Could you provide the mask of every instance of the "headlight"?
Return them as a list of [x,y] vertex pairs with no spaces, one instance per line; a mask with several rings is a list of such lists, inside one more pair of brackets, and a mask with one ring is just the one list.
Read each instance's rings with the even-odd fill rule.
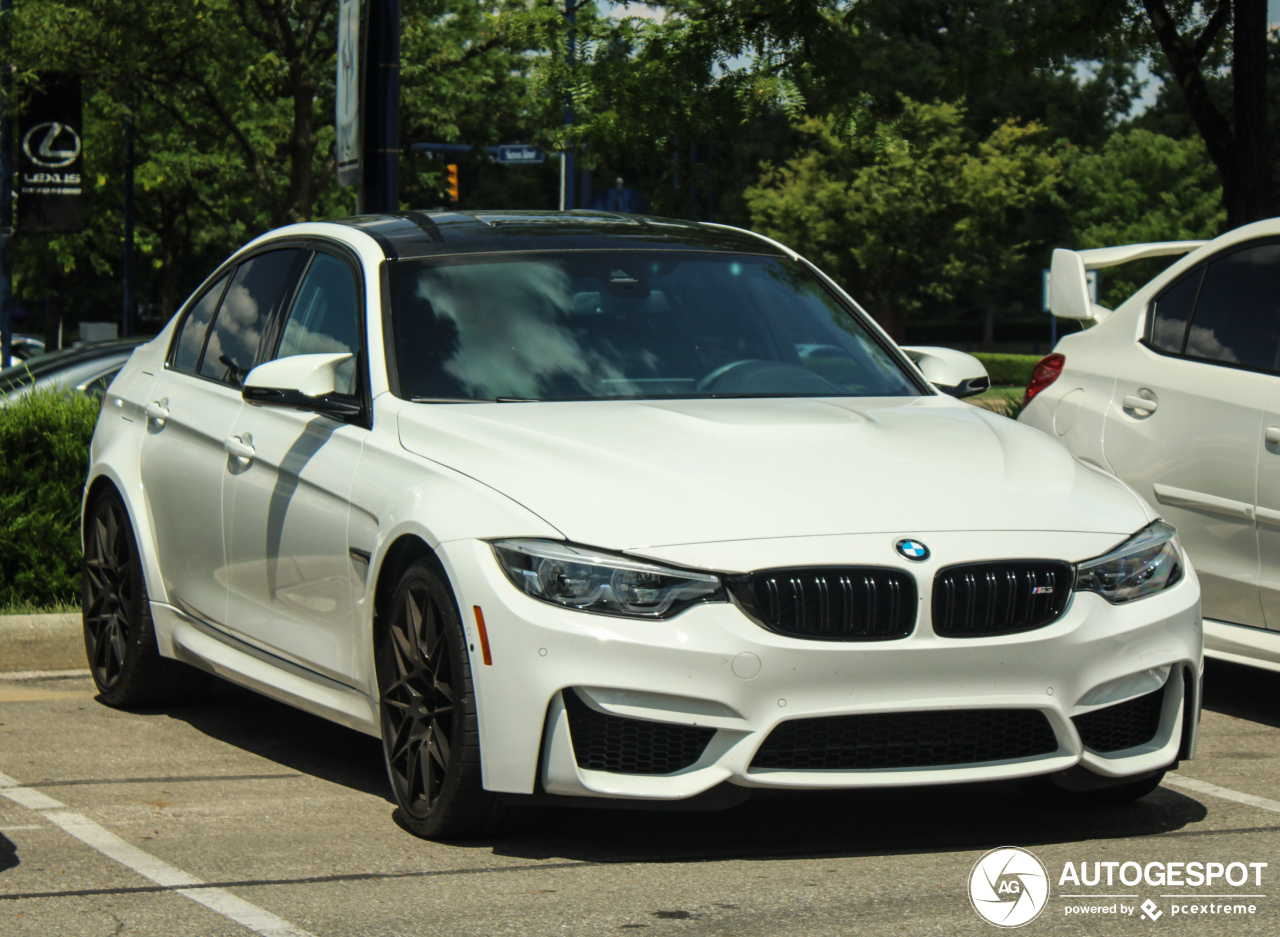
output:
[[526,594],[562,607],[635,618],[657,619],[671,617],[697,603],[726,601],[720,580],[716,575],[670,568],[581,546],[552,541],[530,540],[501,540],[491,544],[499,564],[512,582]]
[[1175,528],[1162,521],[1156,521],[1105,555],[1080,563],[1077,568],[1076,591],[1094,591],[1114,605],[1150,595],[1176,584],[1183,576],[1183,559]]

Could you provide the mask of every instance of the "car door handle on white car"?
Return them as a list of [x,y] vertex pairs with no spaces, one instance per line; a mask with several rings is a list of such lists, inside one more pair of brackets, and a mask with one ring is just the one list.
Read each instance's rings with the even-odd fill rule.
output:
[[224,440],[224,448],[227,453],[246,464],[255,458],[256,451],[252,444],[251,436],[246,433],[242,437],[230,436]]
[[1123,407],[1128,410],[1134,410],[1145,414],[1149,414],[1155,411],[1158,405],[1156,400],[1136,395],[1126,395],[1123,399]]
[[163,426],[169,415],[168,403],[168,398],[163,398],[159,400],[151,402],[145,405],[144,411],[148,419],[156,424],[157,428]]
[[1265,428],[1265,439],[1267,443],[1276,444],[1280,444],[1280,427],[1273,426]]

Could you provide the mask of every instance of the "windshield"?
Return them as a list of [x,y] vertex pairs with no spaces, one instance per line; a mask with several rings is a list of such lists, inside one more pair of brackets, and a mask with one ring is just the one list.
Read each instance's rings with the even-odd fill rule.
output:
[[916,396],[922,394],[886,349],[801,266],[779,258],[721,253],[602,251],[552,255],[475,255],[390,265],[395,360],[403,397],[434,400],[558,400],[748,396]]

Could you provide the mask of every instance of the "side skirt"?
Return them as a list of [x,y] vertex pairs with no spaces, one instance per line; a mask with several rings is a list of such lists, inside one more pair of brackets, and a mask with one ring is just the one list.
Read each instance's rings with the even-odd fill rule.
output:
[[1204,619],[1204,654],[1209,657],[1280,672],[1280,632],[1259,628]]
[[280,702],[375,737],[381,737],[377,703],[363,693],[242,643],[168,604],[152,601],[151,608],[158,632],[170,637],[175,658]]

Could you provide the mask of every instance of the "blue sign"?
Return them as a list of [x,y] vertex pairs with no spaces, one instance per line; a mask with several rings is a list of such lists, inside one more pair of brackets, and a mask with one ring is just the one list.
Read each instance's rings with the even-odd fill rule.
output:
[[545,153],[537,147],[525,145],[501,145],[496,148],[496,161],[500,164],[538,164],[545,162]]

